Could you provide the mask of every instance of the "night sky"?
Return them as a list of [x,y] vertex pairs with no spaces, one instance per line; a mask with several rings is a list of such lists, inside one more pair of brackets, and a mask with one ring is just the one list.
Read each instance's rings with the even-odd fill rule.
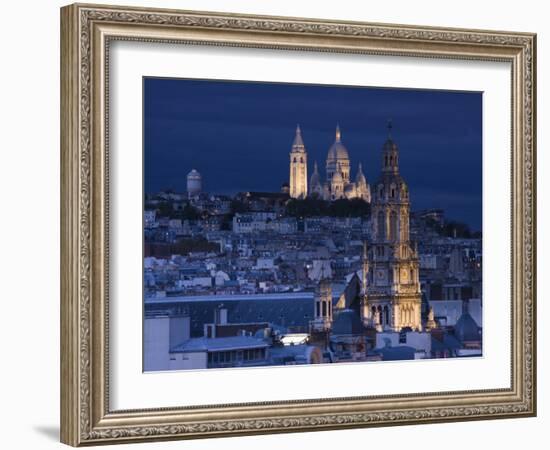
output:
[[371,187],[379,176],[381,165],[381,148],[387,137],[387,123],[390,118],[393,124],[392,135],[400,150],[400,172],[409,186],[411,195],[411,209],[443,208],[447,218],[468,223],[473,230],[480,230],[482,221],[482,93],[403,89],[390,89],[292,84],[144,78],[144,159],[145,191],[150,194],[167,188],[183,193],[186,189],[186,174],[195,167],[203,176],[203,190],[214,193],[233,194],[240,191],[280,191],[281,184],[289,179],[289,154],[297,123],[301,125],[303,139],[308,153],[308,179],[313,171],[313,162],[317,160],[323,182],[325,178],[325,161],[328,150],[334,141],[335,127],[339,122],[342,133],[342,141],[348,150],[352,167],[352,182],[359,162]]

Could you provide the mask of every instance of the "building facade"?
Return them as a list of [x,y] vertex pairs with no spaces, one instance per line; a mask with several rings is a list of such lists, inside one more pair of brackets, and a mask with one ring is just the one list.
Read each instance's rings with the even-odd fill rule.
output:
[[325,271],[322,271],[320,281],[316,288],[314,296],[314,307],[312,328],[317,331],[326,331],[331,329],[333,316],[333,299],[331,283],[329,278]]
[[359,162],[357,174],[354,181],[351,180],[351,164],[348,151],[342,141],[340,128],[337,124],[334,143],[331,146],[328,151],[325,168],[326,168],[326,180],[322,182],[316,161],[314,165],[314,171],[311,177],[309,187],[309,195],[314,196],[329,201],[344,199],[360,198],[369,203],[371,199],[370,188],[363,173],[361,164]]
[[340,127],[336,128],[335,140],[329,149],[326,161],[326,181],[322,181],[316,161],[314,165],[314,169],[308,184],[307,177],[307,152],[303,142],[300,128],[298,125],[290,155],[290,174],[289,193],[292,198],[304,198],[308,195],[317,197],[327,201],[343,199],[361,198],[367,202],[371,200],[370,188],[364,175],[361,164],[359,164],[355,179],[351,181],[351,164],[348,151],[342,142]]
[[364,322],[385,330],[399,331],[405,328],[421,331],[421,294],[419,278],[419,263],[418,252],[409,239],[409,220],[410,204],[409,191],[407,185],[399,173],[399,152],[396,144],[391,137],[391,125],[389,125],[390,132],[382,150],[382,169],[380,178],[374,187],[371,218],[372,230],[372,244],[365,255],[363,272],[367,284],[364,288],[362,314]]
[[290,197],[293,198],[302,199],[306,197],[308,193],[307,176],[307,152],[302,138],[300,126],[298,124],[290,155]]

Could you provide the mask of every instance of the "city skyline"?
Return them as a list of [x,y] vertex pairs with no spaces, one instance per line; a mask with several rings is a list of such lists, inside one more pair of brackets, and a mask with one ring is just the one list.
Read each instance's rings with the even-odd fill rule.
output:
[[[381,148],[387,136],[387,122],[390,118],[394,125],[391,134],[401,150],[401,169],[409,182],[413,209],[443,208],[449,217],[468,223],[473,230],[481,230],[481,171],[482,163],[481,140],[481,93],[474,93],[397,89],[386,89],[241,82],[232,82],[146,78],[144,82],[145,117],[144,124],[145,191],[151,193],[166,189],[185,191],[185,176],[193,167],[202,173],[205,192],[232,194],[243,191],[260,191],[279,192],[282,182],[288,182],[288,157],[296,125],[300,124],[309,156],[308,172],[312,174],[314,161],[318,162],[322,175],[327,150],[333,142],[336,123],[341,127],[343,141],[348,149],[353,163],[352,172],[354,177],[360,162],[369,184],[375,183],[381,164]],[[320,107],[329,103],[333,108]]]
[[[477,209],[464,202],[461,210],[442,196],[457,194],[479,203],[481,177],[471,179],[472,171],[481,170],[481,152],[474,152],[481,139],[481,120],[470,124],[480,110],[478,95],[313,86],[192,82],[168,96],[146,88],[146,183],[158,176],[166,184],[174,173],[177,184],[185,173],[186,186],[144,197],[144,371],[424,359],[482,356],[482,236],[453,220],[467,216],[475,220]],[[381,122],[381,108],[414,115],[396,119],[406,125],[398,134],[386,120],[376,160],[365,162],[368,154],[354,139],[346,140],[344,122],[361,116],[360,111],[369,101],[377,111],[372,123]],[[451,106],[456,124],[451,132],[421,134],[431,115]],[[306,130],[320,129],[337,116],[332,137],[322,144],[308,137]],[[287,124],[298,116],[309,118],[293,131],[291,144],[279,142]],[[460,168],[452,158],[465,162],[471,157],[478,163]],[[356,139],[364,134],[359,122],[356,127]],[[432,209],[414,212],[410,206],[415,205]],[[228,199],[224,191],[241,192]],[[425,198],[417,201],[424,182]],[[319,107],[326,100],[332,109]],[[458,95],[464,98],[446,105]],[[469,151],[454,150],[457,144]],[[415,135],[421,145],[413,147]]]

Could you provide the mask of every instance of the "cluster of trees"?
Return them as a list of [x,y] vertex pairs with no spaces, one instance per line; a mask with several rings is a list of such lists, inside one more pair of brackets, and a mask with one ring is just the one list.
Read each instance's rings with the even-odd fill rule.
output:
[[285,212],[287,216],[302,218],[303,217],[331,216],[332,217],[366,217],[370,215],[370,204],[361,199],[341,199],[331,202],[313,197],[309,197],[304,199],[291,199],[286,205]]
[[473,232],[467,224],[458,221],[452,220],[444,221],[446,222],[442,225],[432,219],[427,219],[426,224],[431,228],[435,230],[440,236],[446,237],[467,238],[465,239],[474,238],[481,238],[483,234],[479,231]]
[[174,210],[172,202],[166,201],[158,204],[156,207],[157,214],[162,217],[168,217],[172,219],[191,220],[199,220],[204,216],[201,211],[196,208],[190,204],[186,204],[182,210]]
[[[285,216],[301,218],[306,217],[328,216],[337,217],[366,217],[370,215],[370,204],[361,199],[342,199],[330,202],[314,197],[308,197],[304,199],[290,199],[287,203],[285,209]],[[156,208],[158,215],[161,216],[184,220],[197,220],[208,217],[208,212],[202,212],[190,204],[186,204],[182,210],[178,211],[174,210],[171,203],[167,201],[158,204]],[[231,201],[230,209],[230,213],[224,216],[223,227],[225,230],[229,226],[235,214],[249,211],[247,204],[241,200],[235,199]]]
[[155,208],[159,216],[167,217],[171,217],[173,215],[174,211],[171,202],[163,201],[165,202],[160,202]]
[[[286,203],[285,216],[300,218],[325,216],[336,217],[370,217],[370,204],[361,199],[342,199],[330,202],[314,197],[308,197],[304,199],[291,199]],[[481,231],[472,231],[468,225],[462,222],[451,220],[447,221],[442,225],[429,217],[426,221],[426,225],[434,230],[441,236],[463,238],[481,238]],[[170,202],[163,202],[156,206],[159,215],[184,220],[197,220],[208,217],[208,213],[202,212],[190,204],[186,204],[182,211],[174,211]],[[248,211],[247,205],[242,201],[235,199],[231,201],[230,212],[223,217],[222,230],[231,230],[233,216],[237,213],[243,213]]]
[[185,238],[187,239],[182,239],[175,243],[153,242],[145,242],[144,254],[147,258],[149,256],[158,257],[169,257],[174,254],[185,255],[195,252],[220,252],[220,247],[218,243],[210,242],[203,238]]
[[461,222],[455,221],[447,221],[441,228],[441,234],[447,237],[468,238],[481,238],[482,234],[481,231],[471,231],[470,227],[466,224]]
[[190,253],[197,252],[220,252],[220,247],[218,243],[211,242],[203,238],[185,238],[187,239],[182,239],[173,245],[176,254],[186,255]]

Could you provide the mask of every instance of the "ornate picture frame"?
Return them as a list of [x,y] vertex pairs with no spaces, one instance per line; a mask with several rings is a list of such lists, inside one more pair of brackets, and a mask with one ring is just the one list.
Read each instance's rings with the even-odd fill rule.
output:
[[[170,439],[185,439],[252,434],[308,431],[362,427],[535,416],[536,412],[536,85],[536,35],[528,33],[424,27],[218,13],[75,4],[61,8],[61,442],[74,446]],[[348,53],[473,61],[501,61],[511,64],[511,199],[511,384],[509,388],[342,398],[295,400],[114,411],[110,406],[109,365],[109,147],[108,74],[110,45],[117,40],[317,52]]]

